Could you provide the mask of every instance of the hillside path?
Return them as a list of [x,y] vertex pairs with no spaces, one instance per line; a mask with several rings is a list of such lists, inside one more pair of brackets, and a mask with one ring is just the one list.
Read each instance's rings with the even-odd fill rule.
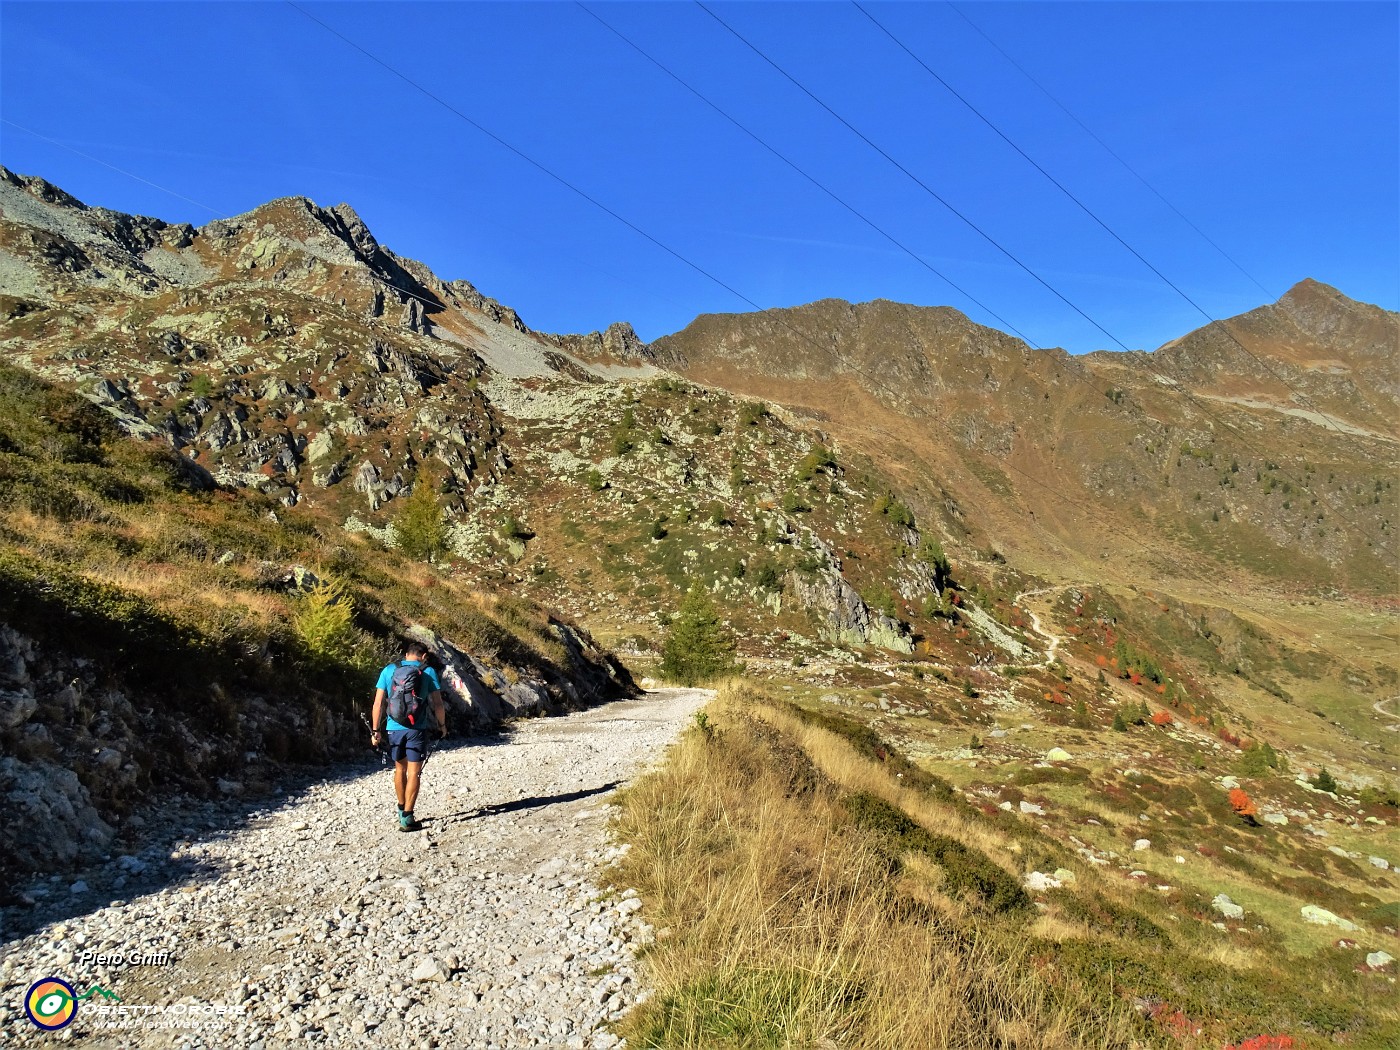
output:
[[[118,1008],[99,994],[78,1004],[76,1021],[56,1037],[95,1047],[278,1047],[292,1045],[480,1048],[613,1046],[617,1039],[605,1029],[640,997],[632,953],[653,936],[633,892],[606,891],[608,863],[620,853],[606,838],[607,797],[656,759],[711,694],[695,689],[668,689],[566,716],[526,721],[484,744],[471,739],[431,755],[417,809],[422,832],[398,832],[389,770],[356,770],[253,813],[235,827],[119,858],[85,875],[102,902],[129,892],[129,899],[85,910],[6,945],[0,971],[0,1041],[32,1046],[56,1038],[35,1028],[22,1013],[26,988],[46,975],[65,978],[79,996],[98,985],[120,997],[121,1016],[136,1024],[207,1022],[204,1032],[187,1027],[114,1031],[99,1028]],[[105,966],[80,961],[82,952],[169,953],[169,964]],[[159,887],[145,893],[103,887],[123,875]]]
[[[1393,718],[1400,717],[1395,711],[1386,712],[1383,705],[1392,704],[1400,700],[1400,695],[1396,695],[1373,703],[1373,710],[1379,714],[1386,718]],[[1385,728],[1390,731],[1400,731],[1400,724],[1388,724]]]
[[1047,646],[1044,666],[1050,666],[1056,661],[1059,648],[1063,641],[1062,637],[1044,629],[1037,613],[1023,602],[1025,598],[1056,592],[1059,588],[1051,587],[1025,591],[1015,596],[1012,603],[1021,608],[1030,618],[1032,631],[1046,640]]

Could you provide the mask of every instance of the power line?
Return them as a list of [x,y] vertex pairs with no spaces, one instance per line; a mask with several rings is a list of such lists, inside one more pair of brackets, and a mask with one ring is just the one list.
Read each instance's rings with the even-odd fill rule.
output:
[[1167,198],[1150,182],[1092,130],[1046,87],[1001,47],[955,3],[947,2],[947,6],[957,14],[1011,65],[1015,68],[1129,173],[1140,182],[1160,201],[1271,300],[1277,300],[1279,296],[1264,286],[1248,271]]
[[[696,6],[705,12],[758,57],[933,198],[1106,336],[1125,352],[1131,352],[1125,344],[1038,274],[884,149],[866,135],[731,25],[723,19],[701,0],[695,0]],[[1195,395],[1176,379],[1156,369],[1145,352],[1144,363],[1147,370],[1178,391],[1200,412],[1235,433],[1245,448],[1256,456],[1263,457],[1245,438],[1243,434],[1200,402]],[[1303,482],[1284,475],[1302,491],[1308,492],[1331,511],[1336,512],[1336,508],[1327,500]],[[1348,528],[1342,516],[1342,528]]]
[[955,290],[1028,343],[1034,345],[1031,340],[1007,321],[899,240],[741,122],[590,8],[580,0],[576,0],[576,6],[598,22],[639,54],[746,135],[864,223]]
[[385,61],[344,35],[291,0],[283,0],[287,5],[381,67],[534,168],[585,200],[688,267],[715,283],[756,310],[763,310],[759,305],[699,265],[644,230],[598,199],[531,156]]
[[[469,117],[440,97],[407,76],[386,62],[315,17],[304,11],[289,0],[285,0],[288,4],[314,22],[385,69],[429,98],[471,126],[506,148],[512,153],[516,155],[598,208],[636,232],[650,242],[656,245],[691,268],[705,276],[716,284],[757,310],[762,310],[756,302],[689,259],[676,250],[645,231],[591,195],[582,190],[566,179],[493,132],[486,128],[477,121]],[[1190,400],[1202,413],[1219,422],[1227,429],[1239,433],[1235,429],[1204,407],[1178,382],[1173,379],[1158,372],[1149,365],[1149,369],[1165,382],[1174,387]],[[1065,497],[1056,489],[1030,474],[1016,467],[1008,461],[1003,460],[1007,466],[1026,477],[1031,483],[1050,492],[1062,501],[1079,509],[1086,513],[1090,513],[1087,509]],[[778,317],[779,323],[801,339],[833,359],[850,367],[848,363],[842,362],[830,351],[815,340],[790,324],[785,319]],[[859,368],[850,368],[857,374],[862,375],[897,398],[901,397],[899,393],[886,385],[876,377]],[[803,87],[802,90],[818,101],[825,108],[830,109]],[[1299,488],[1305,491],[1311,491],[1304,483],[1297,483]],[[1247,442],[1243,442],[1255,455],[1260,455]],[[701,4],[698,4],[724,25],[721,20]],[[1141,544],[1135,544],[1142,549],[1152,553],[1150,549]],[[1102,393],[1088,383],[1088,379],[1082,379],[1097,393]],[[956,439],[950,428],[943,424],[944,428]],[[796,84],[796,81],[780,69],[781,72]],[[768,62],[778,68],[775,63],[763,56]],[[747,45],[761,55],[752,44]],[[1329,509],[1333,509],[1330,504],[1323,500]],[[738,35],[731,27],[730,32]],[[1124,345],[1115,339],[1119,346]],[[887,431],[881,431],[892,437]],[[849,127],[850,125],[838,116]],[[1041,280],[1036,274],[1037,280]]]
[[1230,340],[1304,404],[1318,414],[1339,434],[1345,433],[1331,418],[1240,340],[1226,323],[1214,317],[1129,243],[1114,229],[1006,134],[880,21],[858,0],[851,0],[852,5],[931,77],[952,95],[1124,248],[1207,320],[1209,326],[1219,325]]
[[79,150],[67,144],[44,135],[9,119],[0,117],[0,121],[45,142],[114,171],[146,185],[206,210],[221,219],[226,217],[223,213],[201,202]]
[[[721,287],[735,294],[757,310],[757,305],[737,291],[666,246],[556,174],[484,128],[390,66],[319,20],[296,8],[301,13],[317,24],[428,96],[468,123],[493,139],[601,209],[707,277]],[[865,377],[878,387],[898,399],[901,395],[877,376],[842,360],[836,353],[780,317],[776,318],[780,324],[806,343],[854,373]],[[1089,516],[1093,513],[1092,508],[1069,498],[1057,489],[1002,457],[993,457],[1000,459],[1006,467],[1018,474],[1037,487],[1044,489],[1061,502]],[[158,189],[194,203],[199,203],[108,163],[74,150],[80,156]],[[430,300],[392,284],[382,278],[377,278],[394,290],[419,300],[430,306],[440,307],[444,305],[441,300]],[[1158,552],[1133,538],[1124,536],[1136,547],[1150,556],[1156,556]],[[900,437],[877,425],[869,429],[895,441],[900,441]],[[931,418],[956,440],[957,436],[948,424],[937,417]],[[1214,583],[1192,573],[1187,574],[1201,583]],[[1181,569],[1180,563],[1174,563],[1174,568]],[[1038,528],[1044,531],[1044,526],[1037,523]],[[206,205],[200,204],[208,210],[215,211]],[[289,6],[297,7],[289,2]]]

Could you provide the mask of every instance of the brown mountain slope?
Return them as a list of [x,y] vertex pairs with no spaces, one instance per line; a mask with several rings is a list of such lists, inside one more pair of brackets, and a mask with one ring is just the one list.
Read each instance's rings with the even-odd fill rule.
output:
[[1152,354],[1095,354],[1077,358],[1058,350],[1036,351],[949,308],[923,308],[880,301],[855,305],[829,300],[791,309],[700,317],[683,331],[656,341],[652,349],[696,380],[793,406],[822,419],[836,437],[854,442],[922,493],[921,512],[937,511],[942,481],[960,490],[972,505],[959,508],[962,523],[1043,570],[1106,560],[1122,564],[1125,578],[1166,580],[1204,564],[1266,581],[1345,585],[1390,594],[1396,573],[1393,421],[1400,413],[1391,354],[1397,316],[1351,300],[1315,282],[1304,282],[1277,304],[1225,322],[1267,369],[1212,325]]

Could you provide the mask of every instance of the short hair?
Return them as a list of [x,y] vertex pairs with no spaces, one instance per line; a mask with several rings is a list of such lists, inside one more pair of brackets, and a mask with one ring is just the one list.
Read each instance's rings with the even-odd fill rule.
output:
[[415,640],[409,640],[404,647],[404,656],[411,658],[416,656],[423,657],[429,655],[428,647],[422,643]]

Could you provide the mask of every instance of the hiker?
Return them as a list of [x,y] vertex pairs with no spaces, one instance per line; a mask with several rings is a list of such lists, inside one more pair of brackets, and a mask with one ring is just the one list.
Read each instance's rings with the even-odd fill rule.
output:
[[372,723],[372,746],[380,747],[385,735],[380,726],[386,730],[390,756],[394,759],[394,786],[398,804],[399,830],[412,831],[420,827],[414,816],[414,808],[419,790],[421,770],[430,748],[432,733],[442,739],[447,733],[444,705],[436,672],[427,665],[428,649],[420,643],[411,641],[405,645],[403,661],[386,665],[379,675],[374,697]]

